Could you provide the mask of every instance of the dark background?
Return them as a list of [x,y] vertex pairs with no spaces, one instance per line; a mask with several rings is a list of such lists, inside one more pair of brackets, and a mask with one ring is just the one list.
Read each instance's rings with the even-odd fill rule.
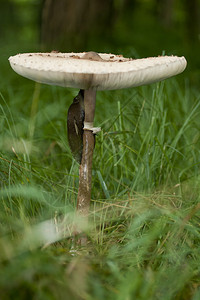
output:
[[65,52],[78,51],[86,51],[91,50],[99,52],[109,52],[137,58],[160,55],[164,54],[171,55],[185,56],[188,62],[187,70],[181,75],[188,79],[191,85],[196,88],[199,89],[200,61],[200,0],[89,0],[0,0],[0,28],[1,74],[10,71],[7,59],[9,56],[24,52],[45,51],[57,50]]

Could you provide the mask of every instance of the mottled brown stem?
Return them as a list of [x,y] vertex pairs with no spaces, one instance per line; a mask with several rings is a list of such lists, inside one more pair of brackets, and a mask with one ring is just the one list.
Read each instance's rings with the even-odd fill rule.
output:
[[89,211],[90,202],[91,196],[92,166],[93,153],[94,147],[94,136],[93,132],[89,130],[85,130],[84,132],[83,139],[83,148],[82,159],[79,171],[79,188],[77,202],[77,209],[82,215],[87,216]]
[[[91,196],[91,192],[92,170],[92,163],[94,147],[94,135],[92,130],[84,130],[83,139],[83,146],[82,159],[79,171],[79,188],[77,200],[77,209],[83,216],[87,216],[89,211],[90,202]],[[93,124],[94,117],[95,111],[96,95],[96,91],[92,90],[85,90],[84,93],[85,118],[85,122]]]
[[[83,134],[83,145],[82,158],[80,167],[79,172],[79,187],[77,201],[77,212],[84,216],[87,221],[90,206],[91,194],[92,172],[92,163],[94,147],[94,143],[95,143],[93,130],[92,130],[95,112],[96,96],[96,91],[93,89],[85,89],[84,92],[84,102],[85,118],[84,123],[87,124]],[[89,52],[84,55],[83,59],[94,60],[98,61],[103,59],[95,52]],[[83,234],[77,241],[78,244],[83,245],[87,244],[87,237]],[[91,83],[93,78],[93,76],[91,73]]]
[[96,90],[87,89],[89,90],[84,90],[84,102],[85,116],[85,120],[83,121],[93,123],[94,119],[95,112],[96,98]]

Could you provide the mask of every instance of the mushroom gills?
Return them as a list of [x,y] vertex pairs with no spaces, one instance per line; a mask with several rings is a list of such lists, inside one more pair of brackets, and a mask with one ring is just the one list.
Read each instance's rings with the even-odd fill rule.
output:
[[68,110],[67,121],[68,141],[69,146],[71,151],[74,158],[79,164],[81,163],[83,146],[83,136],[84,120],[85,116],[84,101],[84,90],[80,90],[77,96],[73,99],[73,102],[70,106]]

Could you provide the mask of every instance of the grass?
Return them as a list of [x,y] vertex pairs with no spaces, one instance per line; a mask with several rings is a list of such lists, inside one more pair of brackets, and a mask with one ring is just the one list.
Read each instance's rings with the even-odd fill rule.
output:
[[[3,83],[0,92],[0,231],[0,299],[103,299],[127,300],[132,299],[189,299],[196,300],[200,298],[199,258],[200,242],[199,220],[200,215],[199,188],[200,179],[199,172],[199,110],[200,101],[198,92],[185,83],[172,79],[153,85],[127,90],[98,93],[95,122],[102,127],[101,133],[97,135],[94,157],[92,199],[89,225],[74,215],[78,186],[78,166],[72,159],[66,139],[66,123],[67,109],[77,91],[36,84],[10,72],[7,75],[8,85]],[[75,223],[86,231],[89,241],[85,247],[73,249],[73,240],[69,237]]]

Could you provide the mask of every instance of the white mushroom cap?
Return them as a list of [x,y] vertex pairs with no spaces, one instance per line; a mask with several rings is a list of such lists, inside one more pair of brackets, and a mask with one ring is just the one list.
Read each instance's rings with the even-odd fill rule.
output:
[[38,82],[54,85],[84,89],[111,90],[115,89],[128,88],[152,83],[165,79],[183,72],[187,64],[185,57],[169,56],[163,56],[140,59],[128,59],[118,55],[108,54],[98,54],[103,59],[99,61],[82,58],[85,53],[58,53],[52,52],[50,53],[28,53],[15,55],[10,57],[9,61],[14,71],[23,76]]

